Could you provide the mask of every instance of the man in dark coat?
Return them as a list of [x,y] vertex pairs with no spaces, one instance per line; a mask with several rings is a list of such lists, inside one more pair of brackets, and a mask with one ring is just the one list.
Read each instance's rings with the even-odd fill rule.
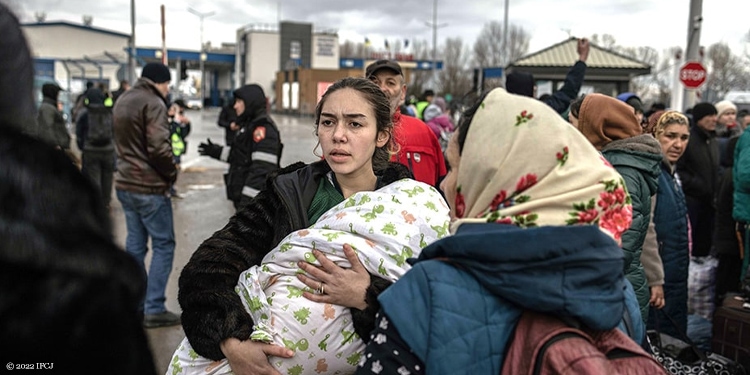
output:
[[690,141],[684,154],[677,163],[677,172],[681,180],[686,199],[691,227],[692,251],[692,256],[706,256],[710,254],[712,244],[715,212],[714,199],[718,180],[719,158],[719,146],[715,138],[715,131],[717,119],[717,110],[711,103],[700,103],[695,105],[692,112],[694,124],[691,129]]
[[62,89],[56,84],[52,83],[47,83],[42,86],[43,100],[39,107],[39,111],[37,120],[38,128],[37,136],[42,140],[49,144],[64,150],[69,149],[71,138],[66,126],[66,122],[61,111],[58,107],[58,97],[59,93]]
[[92,88],[85,93],[84,106],[76,123],[76,142],[82,154],[82,173],[91,179],[100,192],[105,206],[109,207],[111,201],[113,178],[115,167],[115,153],[111,107],[106,105],[107,101],[103,92],[96,88]]

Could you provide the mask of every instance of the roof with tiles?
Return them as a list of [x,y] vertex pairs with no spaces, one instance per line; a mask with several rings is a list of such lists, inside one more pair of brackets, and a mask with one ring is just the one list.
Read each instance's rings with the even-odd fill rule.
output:
[[[510,64],[511,67],[569,67],[574,62],[578,60],[577,45],[577,38],[571,36],[571,38],[556,44],[534,53],[524,56]],[[651,67],[647,64],[607,49],[591,44],[588,58],[586,63],[589,68],[622,69],[650,69]]]

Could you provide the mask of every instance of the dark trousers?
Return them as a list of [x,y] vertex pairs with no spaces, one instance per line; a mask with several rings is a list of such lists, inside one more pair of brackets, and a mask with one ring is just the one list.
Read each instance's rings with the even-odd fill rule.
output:
[[114,151],[96,151],[84,150],[82,153],[82,174],[88,177],[101,193],[102,201],[105,207],[109,207],[112,194],[113,176],[115,169],[115,155]]

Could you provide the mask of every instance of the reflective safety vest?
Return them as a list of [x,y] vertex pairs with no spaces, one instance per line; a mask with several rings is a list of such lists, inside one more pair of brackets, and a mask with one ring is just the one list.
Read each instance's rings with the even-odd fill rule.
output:
[[185,153],[185,144],[182,137],[179,133],[179,127],[177,131],[172,133],[170,138],[172,147],[173,155],[176,156],[180,156]]

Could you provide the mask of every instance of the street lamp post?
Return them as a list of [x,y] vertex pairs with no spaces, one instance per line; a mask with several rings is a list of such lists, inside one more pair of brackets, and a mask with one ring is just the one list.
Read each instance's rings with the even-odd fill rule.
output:
[[[447,23],[439,24],[437,22],[437,10],[438,0],[434,0],[433,9],[433,18],[432,22],[425,22],[426,25],[432,27],[432,37],[433,41],[432,56],[432,62],[431,66],[432,70],[432,76],[433,84],[436,86],[438,81],[437,74],[437,29],[448,25]],[[433,88],[437,91],[437,87]]]
[[131,36],[128,42],[128,72],[127,77],[131,85],[133,85],[135,80],[135,55],[136,51],[135,46],[135,0],[131,0],[130,5]]
[[199,54],[200,76],[200,89],[201,109],[201,113],[203,112],[204,102],[205,76],[205,72],[204,61],[206,57],[205,50],[203,29],[204,19],[211,16],[215,14],[213,11],[209,12],[200,12],[192,8],[188,7],[188,11],[199,17],[200,21],[200,50]]

